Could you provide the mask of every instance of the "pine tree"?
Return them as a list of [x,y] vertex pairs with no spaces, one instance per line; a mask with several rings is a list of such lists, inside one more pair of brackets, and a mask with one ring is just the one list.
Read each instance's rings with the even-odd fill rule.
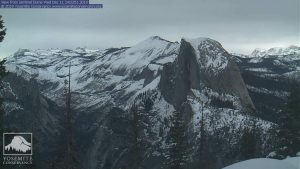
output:
[[[3,95],[1,95],[0,100],[0,121],[1,139],[1,143],[2,141],[2,133],[6,131],[4,124],[4,117],[5,113],[3,107]],[[0,61],[0,91],[3,91],[4,89],[3,83],[3,79],[8,73],[5,68],[4,63],[5,65],[5,59],[4,59]],[[3,41],[6,34],[6,29],[4,25],[4,20],[3,22],[2,17],[0,14],[0,42],[2,42]],[[3,166],[3,157],[2,152],[0,158],[1,158],[0,163],[1,163],[0,165],[1,169],[4,168],[11,168],[8,166]]]
[[65,80],[65,88],[66,86],[65,92],[66,100],[66,115],[64,133],[65,131],[65,138],[64,140],[66,141],[63,147],[61,147],[61,151],[58,157],[57,161],[55,161],[52,168],[57,169],[79,169],[79,163],[77,159],[76,160],[75,152],[74,143],[75,145],[74,136],[74,129],[73,125],[74,123],[73,114],[71,110],[71,81],[70,83],[71,77],[71,72],[70,74],[71,65],[69,65],[69,71],[68,80]]
[[278,132],[279,142],[279,147],[278,154],[280,158],[284,158],[287,156],[295,156],[298,151],[299,153],[300,149],[300,86],[299,82],[293,81],[295,82],[291,82],[290,89],[290,94],[288,98],[287,103],[284,109],[280,112],[278,125],[279,124]]
[[6,34],[6,29],[4,25],[4,22],[1,15],[0,16],[0,42],[2,42],[3,41]]
[[215,157],[213,155],[212,149],[212,145],[209,141],[208,133],[205,125],[207,120],[204,115],[204,109],[207,103],[207,101],[205,102],[198,99],[201,103],[201,112],[200,131],[200,146],[198,152],[197,166],[198,166],[202,169],[213,169],[215,168],[214,161]]
[[[7,72],[4,65],[5,64],[5,60],[4,59],[0,61],[0,89],[2,92],[3,88],[3,79],[7,74]],[[3,96],[1,96],[0,99],[0,114],[1,112],[0,121],[0,127],[1,133],[3,132],[4,128],[4,118],[3,120],[4,112],[2,104],[3,106]],[[4,20],[3,22],[2,17],[0,14],[0,41],[1,43],[4,39],[5,34],[6,36],[6,29],[4,25]]]
[[68,169],[72,169],[75,168],[73,160],[74,152],[74,146],[73,129],[73,117],[71,109],[71,84],[70,80],[71,78],[70,71],[71,67],[69,64],[69,71],[68,90],[66,100],[66,119],[67,117],[66,126],[67,144],[67,151],[66,155],[67,161],[66,159],[67,164],[66,164]]
[[169,151],[167,157],[168,162],[167,164],[168,168],[173,169],[183,169],[187,161],[187,140],[185,131],[186,127],[183,119],[181,113],[180,113],[176,111],[173,113],[172,122],[172,126],[170,129],[170,143]]
[[241,137],[239,145],[240,145],[240,152],[239,150],[240,156],[240,160],[245,160],[253,158],[256,156],[256,148],[257,144],[256,135],[256,131],[255,127],[245,127],[244,131],[243,129],[242,137]]
[[141,126],[140,121],[141,123],[141,117],[140,110],[139,110],[137,105],[134,105],[130,108],[130,112],[132,116],[132,120],[133,138],[132,155],[132,163],[131,165],[133,169],[138,168],[142,160],[142,152],[141,137],[139,133],[140,128]]
[[[3,78],[9,73],[6,70],[4,65],[6,60],[1,60],[0,63],[0,90],[3,91],[4,89],[3,82]],[[4,128],[4,117],[5,113],[3,107],[3,96],[1,96],[0,99],[0,114],[1,112],[0,119],[0,127],[1,133],[3,133],[5,129]]]
[[205,126],[204,115],[204,102],[201,101],[202,105],[201,103],[201,119],[200,124],[201,122],[200,127],[200,139],[199,156],[199,160],[200,166],[202,166],[206,163],[206,159],[205,156],[206,158],[205,150],[206,152],[205,148],[206,148],[205,146],[207,145],[205,145],[207,141],[206,134]]

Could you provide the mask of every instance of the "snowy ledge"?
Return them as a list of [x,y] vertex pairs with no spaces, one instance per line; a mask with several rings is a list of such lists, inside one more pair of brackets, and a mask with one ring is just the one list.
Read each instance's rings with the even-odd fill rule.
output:
[[222,169],[300,169],[300,157],[294,157],[292,158],[288,158],[283,160],[279,160],[266,158],[253,159],[244,161],[228,166]]

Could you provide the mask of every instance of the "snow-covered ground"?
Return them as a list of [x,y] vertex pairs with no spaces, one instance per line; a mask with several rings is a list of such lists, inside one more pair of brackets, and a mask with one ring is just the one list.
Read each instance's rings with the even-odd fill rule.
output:
[[244,161],[228,166],[222,169],[300,169],[300,157],[294,157],[292,158],[288,158],[283,160],[279,160],[266,158],[261,158],[248,160]]

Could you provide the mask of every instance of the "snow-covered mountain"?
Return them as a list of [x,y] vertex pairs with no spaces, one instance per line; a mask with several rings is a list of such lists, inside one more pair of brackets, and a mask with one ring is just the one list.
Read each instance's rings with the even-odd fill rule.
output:
[[[161,70],[163,64],[174,61],[179,47],[178,43],[173,43],[163,40],[158,37],[152,37],[130,48],[95,50],[79,49],[73,50],[38,50],[34,51],[24,50],[20,50],[7,60],[7,68],[10,72],[14,72],[28,80],[32,78],[36,79],[41,84],[41,88],[43,94],[58,104],[62,106],[63,102],[61,100],[63,96],[64,82],[67,76],[69,63],[71,66],[71,81],[72,91],[76,97],[81,97],[81,101],[75,104],[75,109],[79,109],[83,107],[89,107],[95,109],[108,102],[114,106],[118,106],[125,103],[118,101],[124,97],[130,98],[124,98],[127,102],[132,101],[134,94],[136,95],[151,82],[154,82],[148,86],[149,90],[153,84],[155,88],[155,82],[159,82],[159,74],[156,73]],[[147,79],[139,76],[147,73],[152,76]],[[154,81],[150,78],[158,78]]]
[[271,48],[267,50],[258,48],[253,51],[249,56],[250,57],[265,57],[278,56],[283,57],[289,55],[299,55],[300,53],[300,47],[296,46],[290,46],[286,48],[282,47],[277,47]]
[[[40,144],[49,145],[59,145],[63,127],[63,118],[65,103],[64,94],[69,66],[71,67],[72,110],[75,114],[76,138],[78,154],[82,165],[89,169],[104,168],[109,164],[113,168],[132,167],[137,164],[129,163],[131,159],[133,130],[132,107],[137,107],[141,115],[140,120],[142,124],[138,129],[143,145],[142,161],[138,165],[156,169],[164,167],[168,146],[172,115],[176,111],[181,113],[187,126],[186,130],[188,137],[191,165],[197,167],[197,162],[200,140],[200,128],[202,111],[205,118],[205,125],[213,152],[218,161],[216,165],[218,168],[226,166],[239,159],[236,146],[240,139],[244,129],[255,124],[265,138],[257,138],[262,151],[258,153],[262,156],[268,153],[272,141],[272,133],[271,128],[273,123],[257,118],[257,112],[249,93],[238,66],[238,58],[234,57],[227,52],[218,41],[207,38],[201,38],[193,39],[183,38],[180,43],[171,42],[156,36],[147,39],[131,47],[91,50],[80,48],[73,50],[35,50],[21,49],[7,59],[6,66],[11,73],[6,79],[4,95],[6,99],[4,105],[6,113],[7,125],[36,133]],[[41,147],[40,152],[46,158],[41,160],[41,164],[51,160],[59,150],[59,146]]]

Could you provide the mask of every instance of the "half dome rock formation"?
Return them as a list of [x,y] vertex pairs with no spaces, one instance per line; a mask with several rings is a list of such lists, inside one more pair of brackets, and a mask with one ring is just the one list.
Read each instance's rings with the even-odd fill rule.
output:
[[[168,158],[171,137],[170,133],[173,123],[174,112],[179,112],[184,121],[188,154],[189,164],[195,167],[199,167],[199,152],[201,148],[201,125],[205,126],[206,136],[211,148],[210,152],[217,158],[216,168],[221,168],[240,160],[237,144],[240,140],[244,129],[255,125],[264,138],[257,138],[262,150],[258,154],[262,156],[267,152],[272,141],[271,122],[258,118],[256,111],[238,67],[235,58],[226,51],[219,42],[208,38],[182,39],[180,43],[169,41],[156,36],[147,39],[131,47],[92,50],[81,48],[73,50],[66,49],[36,50],[21,49],[7,59],[6,65],[11,74],[6,78],[4,95],[6,99],[4,106],[6,113],[6,125],[33,132],[38,138],[40,145],[54,145],[50,147],[42,147],[38,153],[43,154],[43,158],[38,160],[43,169],[49,161],[54,161],[53,157],[59,155],[59,146],[62,141],[65,104],[64,94],[65,86],[64,82],[67,78],[69,66],[71,66],[71,107],[74,114],[76,153],[82,166],[87,169],[111,168],[115,169],[124,168],[144,168],[159,169],[164,167]],[[138,140],[140,160],[136,160],[133,155],[136,151],[136,144],[134,140]]]

